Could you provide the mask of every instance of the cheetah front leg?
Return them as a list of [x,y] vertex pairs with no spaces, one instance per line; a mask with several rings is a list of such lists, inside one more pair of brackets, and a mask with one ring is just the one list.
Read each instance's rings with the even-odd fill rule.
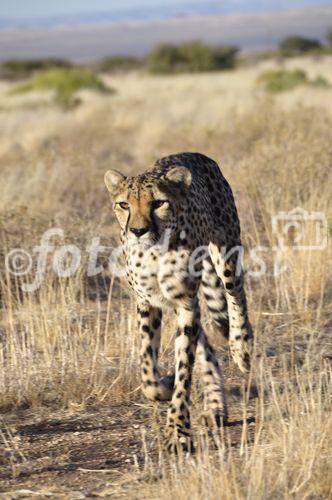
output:
[[201,370],[201,379],[204,391],[206,410],[201,416],[201,420],[211,428],[220,427],[227,422],[227,405],[223,377],[220,365],[204,331],[200,329],[197,346],[197,356]]
[[196,309],[177,308],[178,324],[178,329],[175,341],[175,377],[174,390],[167,417],[166,436],[166,449],[171,452],[177,452],[180,448],[184,451],[192,451],[193,446],[190,434],[190,412],[189,408],[190,402],[190,392],[197,339],[199,328]]
[[152,307],[144,303],[139,303],[137,307],[139,323],[139,329],[141,337],[141,343],[140,356],[141,368],[142,388],[143,392],[148,399],[155,401],[169,401],[172,397],[174,381],[174,376],[161,377],[158,368],[158,355],[160,343],[160,336],[162,313],[160,309]]

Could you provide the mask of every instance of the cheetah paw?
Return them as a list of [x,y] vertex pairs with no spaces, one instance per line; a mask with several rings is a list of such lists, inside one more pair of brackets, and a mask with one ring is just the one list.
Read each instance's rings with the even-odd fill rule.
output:
[[250,371],[250,355],[252,350],[251,343],[242,340],[240,343],[236,343],[235,345],[231,346],[231,354],[234,361],[238,366],[240,368],[241,372],[246,373]]
[[246,373],[250,371],[250,365],[251,367],[250,358],[250,353],[249,351],[244,344],[241,346],[241,350],[236,349],[232,349],[231,352],[232,357],[234,361],[238,366],[240,370],[244,373]]
[[164,445],[167,452],[172,454],[187,453],[194,453],[194,447],[192,439],[190,435],[187,431],[178,431],[171,429],[166,432]]
[[224,411],[220,409],[215,409],[217,410],[209,410],[205,411],[200,415],[199,419],[199,423],[202,425],[207,427],[211,429],[219,428],[226,425],[227,421],[227,415]]

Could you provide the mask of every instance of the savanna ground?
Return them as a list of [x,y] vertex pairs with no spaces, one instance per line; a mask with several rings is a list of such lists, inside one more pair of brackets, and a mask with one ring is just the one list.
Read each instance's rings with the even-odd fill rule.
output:
[[[1,423],[0,486],[1,498],[48,497],[60,498],[235,499],[326,499],[332,497],[332,454],[331,322],[332,318],[331,254],[328,246],[321,250],[293,250],[296,234],[286,236],[289,246],[281,252],[276,251],[277,239],[270,222],[274,215],[300,207],[310,212],[321,212],[331,225],[332,171],[332,89],[306,86],[273,97],[257,89],[254,82],[259,71],[276,63],[265,62],[257,66],[224,73],[157,77],[140,74],[115,75],[108,81],[117,93],[107,96],[85,94],[82,106],[65,113],[50,103],[47,93],[8,97],[9,83],[0,84],[1,224],[2,269],[1,275],[0,394]],[[87,277],[87,247],[95,236],[106,246],[117,245],[117,228],[103,181],[103,174],[110,166],[134,175],[163,155],[184,150],[203,152],[217,160],[234,190],[241,219],[247,274],[247,291],[256,340],[253,368],[249,376],[242,376],[230,361],[227,346],[217,337],[206,315],[205,325],[223,363],[230,410],[230,424],[220,433],[218,449],[198,420],[203,405],[199,378],[195,378],[193,397],[194,435],[200,445],[195,456],[169,459],[162,451],[161,434],[167,406],[148,403],[140,394],[138,347],[134,300],[125,283],[107,271],[107,249],[99,256],[105,270],[95,277]],[[8,251],[19,246],[32,253],[47,228],[63,228],[65,243],[77,245],[82,251],[81,267],[72,278],[58,278],[51,269],[52,251],[42,286],[33,293],[21,292],[22,283],[34,280],[34,269],[28,277],[16,278],[5,269],[4,258]],[[310,76],[322,75],[332,83],[331,58],[288,60],[287,66],[305,69]],[[164,370],[172,370],[173,329],[171,315],[165,323],[161,361]],[[316,236],[313,223],[307,223],[300,243],[309,245]],[[254,275],[261,267],[252,251],[266,263],[266,272],[259,277]],[[280,262],[287,270],[274,276],[273,265]],[[54,235],[51,241],[57,250],[62,239]]]

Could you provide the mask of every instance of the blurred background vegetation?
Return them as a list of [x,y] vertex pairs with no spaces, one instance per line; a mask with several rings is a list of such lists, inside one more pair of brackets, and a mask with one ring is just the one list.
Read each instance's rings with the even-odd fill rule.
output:
[[[196,40],[177,44],[161,43],[156,46],[144,57],[139,57],[119,55],[79,64],[67,60],[54,58],[23,60],[7,60],[0,64],[0,79],[15,82],[25,80],[10,90],[10,96],[40,90],[49,90],[54,92],[54,102],[65,109],[69,109],[78,105],[81,101],[77,96],[77,92],[87,89],[103,93],[112,93],[113,89],[105,84],[101,79],[101,74],[114,74],[131,71],[140,71],[154,74],[167,75],[183,73],[192,73],[233,70],[238,67],[254,64],[259,61],[275,58],[281,65],[283,60],[295,57],[310,55],[317,57],[328,54],[332,54],[332,29],[326,33],[326,44],[317,40],[300,36],[291,36],[281,40],[277,50],[252,53],[242,53],[238,47],[232,46],[214,46]],[[284,69],[263,72],[257,79],[258,86],[269,92],[287,91],[304,84],[316,85],[322,87],[328,87],[330,83],[322,75],[310,81],[303,70],[288,71]]]
[[216,47],[210,46],[199,41],[192,41],[179,44],[180,45],[164,44],[157,45],[148,56],[146,61],[148,70],[152,73],[166,74],[196,72],[212,71],[229,69],[233,69],[236,64],[236,56],[239,50],[237,47],[229,46],[224,46]]
[[90,70],[86,68],[61,66],[43,70],[35,73],[28,82],[15,86],[10,92],[11,95],[27,93],[28,92],[42,90],[54,90],[54,102],[67,109],[77,105],[81,102],[75,94],[82,89],[91,89],[98,92],[105,93],[111,93],[112,91],[99,77]]

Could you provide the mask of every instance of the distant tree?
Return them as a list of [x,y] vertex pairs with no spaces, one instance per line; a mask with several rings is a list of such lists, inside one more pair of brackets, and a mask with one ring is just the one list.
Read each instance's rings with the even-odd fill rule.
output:
[[233,69],[236,64],[236,57],[239,51],[239,48],[232,46],[222,46],[214,48],[214,54],[215,64],[218,69]]
[[97,63],[97,69],[102,72],[125,71],[132,70],[141,67],[143,63],[142,59],[137,58],[132,56],[113,56],[105,58]]
[[148,56],[147,61],[149,70],[153,73],[158,73],[165,74],[174,72],[179,65],[183,62],[177,46],[171,44],[163,43],[156,46],[151,52]]
[[332,28],[330,28],[327,33],[326,35],[326,39],[328,43],[329,46],[332,46]]
[[198,41],[191,42],[187,42],[179,45],[179,51],[182,57],[186,62],[186,70],[193,71],[212,71],[222,69],[232,69],[235,65],[235,57],[238,51],[237,47],[228,46],[213,47]]
[[192,41],[183,43],[178,46],[178,50],[181,58],[184,62],[184,70],[194,72],[206,71],[210,71],[216,69],[215,66],[214,56],[213,52],[210,47],[198,41]]
[[322,45],[320,41],[315,39],[311,39],[299,36],[291,36],[282,40],[279,45],[279,49],[282,55],[286,56],[290,56],[302,54],[317,49],[321,49]]
[[38,71],[55,68],[70,68],[73,66],[71,62],[63,59],[53,58],[46,59],[28,59],[26,60],[16,59],[4,61],[1,65],[1,71],[2,77],[10,80],[18,80],[26,78],[30,76],[34,73]]
[[237,47],[229,46],[213,47],[198,41],[191,41],[182,43],[178,45],[164,44],[159,45],[152,50],[147,59],[148,67],[151,72],[156,73],[165,73],[193,72],[212,71],[226,69],[230,69],[234,67],[236,62],[236,55],[238,51]]

